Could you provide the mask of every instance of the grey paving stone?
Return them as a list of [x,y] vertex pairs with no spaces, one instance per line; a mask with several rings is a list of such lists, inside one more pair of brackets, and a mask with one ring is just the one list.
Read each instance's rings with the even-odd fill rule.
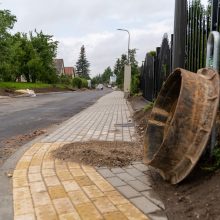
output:
[[148,214],[148,217],[152,220],[168,220],[167,216],[165,214],[161,214],[160,217],[157,213],[157,215],[152,214]]
[[133,168],[126,169],[124,170],[132,176],[135,177],[142,176],[143,174],[143,173],[139,171],[139,170],[133,167]]
[[98,171],[103,177],[108,178],[106,177],[111,177],[116,176],[108,169],[98,169]]
[[130,186],[128,185],[125,186],[123,186],[117,187],[118,191],[122,193],[125,197],[129,199],[132,198],[142,195],[140,193]]
[[126,182],[136,190],[140,192],[144,191],[149,190],[152,188],[138,180],[133,180],[128,182]]
[[160,209],[160,208],[153,203],[145,197],[143,196],[141,197],[139,197],[130,199],[131,202],[138,208],[143,212],[146,214],[153,213],[161,210]]
[[148,185],[149,186],[153,185],[151,183],[151,177],[147,175],[142,175],[144,176],[140,176],[136,178],[141,181],[143,183]]
[[127,173],[125,171],[124,173],[120,173],[116,174],[118,177],[126,182],[133,180],[135,180],[135,178]]
[[134,164],[133,166],[139,170],[143,172],[146,171],[150,170],[148,169],[150,168],[146,165],[142,163],[138,163],[140,164]]
[[152,190],[148,190],[141,193],[148,199],[151,200],[151,201],[162,209],[165,209],[165,207],[163,203],[160,199],[158,195]]
[[109,177],[111,178],[106,178],[106,180],[114,186],[114,187],[126,185],[127,184],[118,177]]
[[113,168],[112,167],[111,172],[115,174],[118,173],[123,173],[125,171],[121,168]]

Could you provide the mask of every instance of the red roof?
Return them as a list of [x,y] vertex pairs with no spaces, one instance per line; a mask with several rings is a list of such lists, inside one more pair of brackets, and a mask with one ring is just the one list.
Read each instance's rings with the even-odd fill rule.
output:
[[64,72],[65,74],[70,76],[74,75],[74,68],[72,67],[64,67]]

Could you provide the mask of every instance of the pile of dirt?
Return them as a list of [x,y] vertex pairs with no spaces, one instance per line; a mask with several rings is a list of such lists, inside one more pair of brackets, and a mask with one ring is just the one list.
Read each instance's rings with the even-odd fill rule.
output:
[[17,93],[13,90],[9,89],[6,89],[0,88],[0,96],[7,96],[12,97],[16,95],[19,95],[19,93]]
[[91,141],[87,142],[76,142],[65,145],[52,152],[53,156],[61,160],[81,163],[87,165],[95,166],[102,167],[100,166],[115,167],[120,167],[127,166],[134,161],[138,161],[142,160],[143,152],[142,146],[132,142],[122,142],[116,141],[112,142],[108,141]]
[[0,166],[3,164],[6,159],[7,159],[14,153],[22,146],[32,140],[38,136],[42,135],[43,134],[47,132],[44,130],[37,130],[28,134],[15,136],[5,141],[0,142]]

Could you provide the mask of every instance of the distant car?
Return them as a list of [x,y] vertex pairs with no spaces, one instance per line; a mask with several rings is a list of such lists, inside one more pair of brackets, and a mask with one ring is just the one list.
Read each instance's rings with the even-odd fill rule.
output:
[[98,86],[96,88],[99,90],[103,90],[103,84],[98,84]]
[[110,88],[112,87],[109,83],[107,87]]

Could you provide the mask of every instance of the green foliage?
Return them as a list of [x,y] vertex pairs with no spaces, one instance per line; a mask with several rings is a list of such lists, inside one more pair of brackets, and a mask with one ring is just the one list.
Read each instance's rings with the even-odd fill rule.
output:
[[81,78],[82,84],[82,88],[88,88],[88,83],[87,79]]
[[43,34],[43,31],[39,32],[35,31],[28,34],[24,33],[17,33],[13,35],[8,32],[9,30],[13,28],[14,24],[16,21],[16,17],[6,10],[0,10],[0,81],[15,81],[23,75],[28,82],[35,82],[39,81],[47,83],[54,83],[58,82],[58,80],[53,62],[53,60],[56,56],[58,42],[53,40],[53,36]]
[[213,154],[213,155],[215,161],[214,165],[215,169],[219,169],[220,167],[220,146],[219,146],[215,148]]
[[45,88],[50,88],[55,87],[60,88],[64,88],[65,86],[61,84],[54,84],[38,83],[34,83],[18,82],[0,82],[0,88],[7,89],[17,90],[20,89],[28,89]]
[[69,85],[71,85],[72,81],[72,78],[69,76],[65,75],[61,75],[59,78],[59,82],[62,84]]
[[75,77],[72,81],[72,86],[75,88],[81,89],[82,88],[88,88],[88,83],[87,79],[78,77]]
[[95,86],[101,83],[102,83],[102,78],[100,74],[92,78],[91,83],[93,88],[95,88]]
[[80,77],[76,77],[72,80],[72,84],[73,88],[78,88],[78,89],[82,88],[82,81]]
[[153,57],[157,56],[156,55],[156,51],[149,51],[151,52],[147,53]]
[[110,75],[111,77],[113,73],[110,67],[107,67],[104,71],[104,72],[101,77],[101,81],[104,85],[104,83],[107,84],[109,83],[110,77]]
[[155,103],[151,102],[147,104],[146,104],[143,109],[144,112],[146,112],[152,109],[154,104]]
[[90,69],[89,71],[90,64],[87,59],[86,56],[85,48],[83,44],[82,46],[80,52],[79,58],[76,64],[76,71],[79,76],[83,78],[90,79],[89,75]]

